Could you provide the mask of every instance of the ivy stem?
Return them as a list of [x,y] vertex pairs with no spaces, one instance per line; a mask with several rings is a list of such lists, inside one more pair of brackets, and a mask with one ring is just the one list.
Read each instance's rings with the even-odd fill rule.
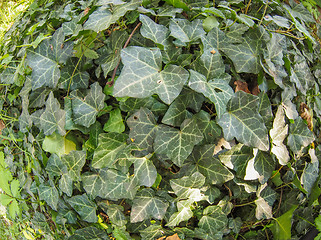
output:
[[261,25],[264,17],[266,13],[269,2],[268,0],[265,5],[264,11],[262,17],[260,21],[259,26]]
[[251,0],[249,0],[249,1],[246,8],[245,13],[246,14],[247,14],[249,7],[251,3]]
[[[108,87],[111,87],[113,85],[116,74],[118,68],[120,63],[120,59],[119,59],[117,64],[113,72],[112,76],[111,81],[110,81],[105,84],[110,86]],[[140,21],[133,30],[125,43],[123,49],[127,47],[132,37],[135,32],[139,27],[142,23]]]
[[246,203],[243,204],[235,205],[232,207],[240,207],[250,205],[254,203],[254,201]]

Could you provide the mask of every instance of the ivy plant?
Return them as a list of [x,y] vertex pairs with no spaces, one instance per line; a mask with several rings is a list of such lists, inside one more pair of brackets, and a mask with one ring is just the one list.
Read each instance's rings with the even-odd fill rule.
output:
[[298,239],[308,231],[320,211],[320,179],[319,175],[321,111],[321,99],[319,91],[321,73],[320,44],[321,31],[312,15],[301,3],[257,0],[248,1],[142,0],[35,0],[6,34],[0,46],[1,59],[0,80],[1,137],[0,148],[0,201],[7,209],[9,218],[30,221],[30,227],[20,225],[25,238],[66,239],[261,239]]

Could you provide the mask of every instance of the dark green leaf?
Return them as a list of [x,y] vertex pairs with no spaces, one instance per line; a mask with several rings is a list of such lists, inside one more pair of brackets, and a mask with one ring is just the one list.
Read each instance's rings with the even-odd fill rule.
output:
[[273,159],[269,153],[258,151],[257,155],[255,156],[254,163],[254,169],[264,178],[260,179],[262,178],[259,179],[261,184],[262,184],[266,183],[268,179],[272,176],[272,173],[275,167],[275,163]]
[[65,174],[62,175],[59,181],[59,186],[60,190],[64,192],[67,196],[71,197],[72,196],[73,188],[73,180],[70,176],[70,175],[65,173]]
[[187,43],[194,42],[199,39],[201,38],[201,36],[205,35],[205,31],[203,30],[202,21],[197,19],[191,22],[185,19],[177,19],[177,18],[171,20],[169,26],[170,31],[172,36],[177,39],[181,41],[183,43]]
[[71,197],[72,198],[67,199],[67,201],[77,213],[81,216],[82,220],[89,222],[93,222],[94,223],[98,221],[98,219],[96,215],[96,209],[97,207],[95,203],[89,200],[86,194],[82,194],[84,195],[79,195]]
[[49,158],[45,170],[52,176],[60,176],[65,173],[67,173],[67,169],[66,165],[64,165],[59,156],[55,154],[51,154],[51,155]]
[[90,227],[80,228],[82,229],[77,229],[75,232],[68,240],[95,240],[99,239],[104,240],[110,239],[106,232],[102,230],[92,226],[88,226]]
[[203,229],[208,233],[211,235],[215,235],[215,234],[226,226],[228,222],[228,220],[226,216],[222,211],[220,207],[216,206],[208,206],[208,207],[204,209],[202,218],[200,220],[198,226]]
[[57,189],[53,186],[45,184],[41,184],[39,187],[39,196],[40,200],[43,200],[47,202],[47,203],[52,209],[57,210],[58,201],[59,197]]
[[86,153],[83,151],[71,151],[69,154],[65,155],[62,156],[61,161],[67,166],[67,170],[69,175],[72,180],[77,181],[80,179],[80,173],[82,169],[85,164],[86,160]]

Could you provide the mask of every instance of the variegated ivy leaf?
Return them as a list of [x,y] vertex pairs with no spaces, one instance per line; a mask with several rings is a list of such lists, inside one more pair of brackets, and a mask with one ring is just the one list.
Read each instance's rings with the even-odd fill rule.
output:
[[290,124],[289,135],[287,139],[287,144],[290,148],[295,154],[299,153],[302,149],[310,144],[314,141],[314,134],[310,130],[304,121],[300,117],[296,119],[295,118],[294,123]]
[[187,43],[194,42],[199,39],[204,35],[205,35],[205,32],[202,25],[202,21],[198,19],[195,20],[191,22],[185,19],[175,19],[175,18],[170,21],[169,28],[171,33],[170,35],[177,39],[181,42],[183,43]]
[[242,91],[238,91],[235,96],[231,98],[227,105],[227,110],[218,120],[218,124],[222,127],[224,134],[225,139],[228,141],[232,140],[234,136],[239,142],[240,142],[253,147],[259,148],[260,150],[267,151],[269,148],[269,140],[266,128],[261,117],[258,112],[259,97],[246,93]]
[[[272,207],[269,203],[270,202],[268,198],[266,198],[266,200],[261,196],[261,194],[265,188],[266,188],[267,184],[263,184],[265,185],[261,185],[257,192],[257,197],[259,197],[255,200],[256,208],[256,217],[258,220],[265,219],[273,218]],[[264,197],[265,195],[266,194],[262,194]]]
[[201,93],[206,97],[210,99],[215,105],[215,107],[218,117],[222,116],[223,113],[226,112],[226,108],[227,102],[231,99],[234,94],[233,90],[226,81],[219,79],[213,79],[209,81],[206,80],[205,76],[195,71],[191,70],[190,69],[191,76],[190,74],[189,87],[197,92]]
[[86,162],[86,153],[83,151],[71,151],[69,154],[65,155],[62,156],[61,160],[67,167],[67,169],[68,173],[72,180],[77,181],[80,179],[80,173],[82,169]]
[[284,107],[280,105],[276,113],[273,124],[273,127],[270,131],[270,136],[272,141],[272,145],[271,152],[276,156],[278,160],[281,165],[286,165],[290,159],[289,153],[284,143],[283,142],[286,137],[288,133],[288,126],[285,122],[285,116],[283,108]]
[[128,137],[128,135],[127,134],[117,133],[103,133],[101,134],[100,134],[98,139],[99,143],[97,149],[95,150],[93,159],[91,164],[93,168],[101,168],[110,167],[115,163],[116,159],[116,155],[123,150],[126,146],[126,141]]
[[140,47],[129,47],[121,51],[121,56],[124,67],[114,86],[114,91],[113,93],[115,97],[122,97],[127,96],[141,98],[147,97],[155,93],[159,96],[161,100],[168,104],[170,104],[179,94],[188,78],[188,73],[184,68],[173,65],[169,65],[162,71],[162,57],[159,49],[151,49]]
[[200,220],[198,224],[199,227],[203,229],[208,233],[211,235],[215,235],[218,231],[220,231],[225,228],[228,222],[228,219],[225,213],[224,214],[219,206],[208,206],[208,207],[204,209],[202,218]]
[[110,238],[103,229],[99,229],[93,226],[88,226],[90,227],[81,228],[76,230],[73,235],[68,239],[73,240],[94,240],[98,239],[105,240],[111,239]]
[[126,12],[134,10],[141,5],[142,1],[143,0],[133,0],[125,4],[117,5],[112,8],[104,6],[100,7],[91,14],[88,19],[84,25],[84,29],[92,30],[96,32],[98,32],[107,29],[112,24],[118,21],[119,19],[120,18],[126,14]]
[[258,74],[261,69],[260,60],[261,43],[257,40],[253,40],[248,37],[244,39],[243,43],[239,44],[231,44],[223,47],[222,49],[227,56],[232,60],[236,70],[239,73],[245,72],[246,73],[251,73]]
[[205,197],[203,193],[201,193],[200,188],[204,185],[206,177],[204,177],[201,173],[197,172],[195,172],[190,176],[186,176],[179,179],[175,179],[171,180],[170,181],[171,188],[175,191],[173,192],[179,197],[176,199],[190,199],[194,201],[198,201],[205,200]]
[[27,53],[27,64],[33,69],[31,77],[32,81],[32,89],[34,90],[43,86],[47,86],[54,89],[57,85],[60,76],[59,63],[66,63],[66,60],[72,55],[73,43],[69,42],[64,43],[64,37],[62,28],[59,28],[54,34],[52,38],[44,40],[36,49],[28,48]]
[[140,110],[136,112],[131,116],[127,119],[127,124],[130,130],[129,136],[132,142],[136,144],[139,148],[144,149],[145,149],[149,152],[153,152],[153,144],[155,137],[157,126],[156,120],[153,113],[148,109],[146,108],[140,108]]
[[90,79],[89,74],[87,71],[83,71],[82,68],[82,63],[80,59],[74,58],[69,58],[71,59],[67,60],[66,64],[61,70],[61,77],[59,81],[59,87],[63,89],[68,89],[72,90],[79,89],[85,89],[88,87],[89,77]]
[[163,219],[169,204],[166,200],[161,198],[162,197],[155,196],[155,194],[154,190],[150,188],[145,188],[147,189],[144,189],[138,193],[133,201],[132,209],[131,210],[130,219],[131,223],[141,222],[142,221],[146,219],[152,218],[160,220]]
[[57,131],[60,135],[65,136],[66,132],[64,128],[65,124],[65,111],[61,109],[60,110],[60,105],[57,99],[54,97],[53,92],[50,92],[49,96],[46,102],[46,108],[45,110],[40,117],[40,120],[41,128],[44,132],[45,135],[50,135],[54,132]]
[[40,200],[44,200],[53,210],[57,210],[58,203],[59,197],[57,189],[53,186],[48,184],[42,183],[44,184],[40,184],[39,189],[39,198]]
[[156,137],[154,143],[154,149],[156,153],[160,154],[164,154],[172,160],[177,166],[182,166],[185,160],[193,150],[193,147],[203,139],[203,135],[199,129],[196,122],[190,119],[186,119],[181,125],[180,130],[163,125],[159,126],[156,133]]
[[142,36],[151,40],[155,43],[161,45],[161,46],[166,48],[167,45],[169,45],[168,39],[169,35],[169,31],[168,28],[163,25],[158,24],[148,17],[144,15],[140,14],[139,18],[142,23],[142,26],[140,30]]
[[96,223],[98,220],[96,213],[96,211],[97,207],[95,203],[88,199],[88,196],[85,194],[81,195],[77,195],[67,199],[67,201],[78,214],[80,215],[81,219],[87,222],[89,222]]
[[191,157],[195,163],[197,171],[198,171],[206,177],[206,181],[207,181],[211,184],[222,184],[234,178],[234,175],[224,166],[222,164],[218,158],[213,156],[214,154],[214,145],[205,145],[201,146],[198,146],[194,147],[194,149],[191,155]]
[[73,119],[75,123],[88,128],[96,121],[96,117],[99,111],[104,108],[104,103],[105,95],[103,94],[102,89],[98,82],[94,82],[90,87],[90,89],[88,92],[86,96],[82,95],[78,90],[71,92],[72,104]]
[[178,202],[177,203],[177,207],[178,211],[171,215],[171,216],[166,226],[172,227],[177,226],[180,222],[189,220],[193,215],[192,208],[191,210],[192,204],[195,202],[191,199],[186,199],[188,200],[182,200]]
[[107,132],[115,132],[120,133],[125,131],[125,125],[124,125],[120,109],[118,107],[110,112],[108,121],[105,124],[103,130]]
[[272,176],[272,173],[275,168],[275,162],[274,160],[269,153],[258,151],[257,155],[255,156],[254,163],[254,169],[258,172],[260,176],[259,180],[261,184],[262,184],[266,183],[268,179]]

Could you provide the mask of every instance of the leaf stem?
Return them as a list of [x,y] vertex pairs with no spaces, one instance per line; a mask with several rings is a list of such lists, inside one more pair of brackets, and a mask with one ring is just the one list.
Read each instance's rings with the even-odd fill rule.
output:
[[249,7],[251,3],[251,0],[249,0],[249,1],[246,8],[245,13],[246,14],[247,14]]
[[268,0],[265,5],[264,11],[262,17],[260,21],[259,26],[261,25],[264,17],[266,13],[269,2]]
[[[105,84],[110,86],[108,87],[111,87],[113,85],[116,74],[118,68],[120,63],[120,59],[119,59],[117,64],[113,72],[112,76],[111,81],[110,81]],[[123,49],[127,47],[132,37],[135,32],[139,27],[142,23],[140,21],[133,30],[125,43]]]

